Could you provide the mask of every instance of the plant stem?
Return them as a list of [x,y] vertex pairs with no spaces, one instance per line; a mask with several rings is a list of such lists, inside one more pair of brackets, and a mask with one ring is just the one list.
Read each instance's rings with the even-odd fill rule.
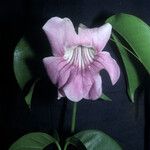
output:
[[64,132],[64,128],[65,118],[67,106],[67,98],[64,98],[62,107],[60,113],[61,111],[60,116],[59,125],[58,129],[59,127],[59,133],[60,137],[63,137]]
[[73,105],[72,117],[71,126],[71,133],[74,133],[75,129],[76,122],[76,118],[77,106],[77,102],[74,102]]
[[58,142],[56,142],[56,147],[57,145],[58,150],[62,150]]
[[67,148],[69,144],[68,142],[67,142],[64,147],[64,150],[67,150]]

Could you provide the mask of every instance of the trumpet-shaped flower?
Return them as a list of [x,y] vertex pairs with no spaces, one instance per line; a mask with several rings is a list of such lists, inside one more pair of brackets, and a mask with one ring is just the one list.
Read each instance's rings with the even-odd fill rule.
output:
[[102,26],[98,28],[88,28],[81,24],[78,29],[78,34],[76,33],[73,25],[70,19],[66,18],[62,19],[58,17],[54,17],[49,20],[46,23],[43,27],[43,29],[45,32],[51,45],[52,49],[53,56],[47,57],[43,59],[44,65],[48,74],[48,75],[52,82],[58,86],[58,98],[66,96],[70,100],[75,102],[79,101],[84,98],[85,99],[97,100],[101,96],[102,92],[102,82],[101,77],[99,73],[104,68],[108,73],[110,77],[113,86],[117,81],[120,75],[120,70],[118,65],[115,60],[111,57],[109,53],[105,51],[102,51],[109,39],[111,34],[112,27],[108,22]]

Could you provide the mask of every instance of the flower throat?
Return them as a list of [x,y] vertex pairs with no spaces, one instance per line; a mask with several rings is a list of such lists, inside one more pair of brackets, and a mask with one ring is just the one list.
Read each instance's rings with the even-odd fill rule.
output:
[[65,50],[64,59],[68,61],[67,62],[74,65],[79,67],[80,69],[84,69],[93,62],[95,55],[95,51],[92,47],[88,47],[84,46],[80,45],[82,46],[72,47],[74,48],[68,48]]

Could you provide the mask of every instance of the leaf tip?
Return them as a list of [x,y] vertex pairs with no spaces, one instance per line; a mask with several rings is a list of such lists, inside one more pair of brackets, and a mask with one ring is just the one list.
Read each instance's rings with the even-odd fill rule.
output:
[[134,93],[130,93],[128,92],[129,99],[130,99],[133,104],[135,101],[135,97]]

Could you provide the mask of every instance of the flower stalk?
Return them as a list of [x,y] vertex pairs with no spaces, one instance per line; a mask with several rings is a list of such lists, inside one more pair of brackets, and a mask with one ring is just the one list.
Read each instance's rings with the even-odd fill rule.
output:
[[76,123],[76,119],[77,109],[77,102],[74,102],[73,105],[72,115],[71,126],[71,133],[73,134],[75,130]]

